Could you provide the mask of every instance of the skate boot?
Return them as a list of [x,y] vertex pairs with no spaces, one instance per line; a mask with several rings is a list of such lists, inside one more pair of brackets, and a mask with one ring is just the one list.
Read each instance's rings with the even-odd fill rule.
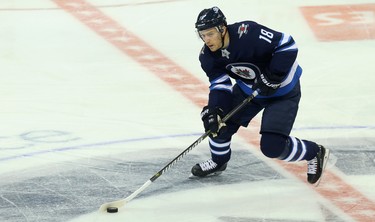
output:
[[202,177],[221,174],[226,168],[227,167],[227,163],[223,164],[224,165],[219,165],[216,163],[211,159],[208,160],[198,164],[194,165],[191,170],[192,175],[198,177]]
[[308,168],[307,177],[308,182],[317,186],[318,186],[322,176],[324,170],[328,161],[330,150],[320,145],[318,145],[320,149],[316,157],[315,157],[307,163]]

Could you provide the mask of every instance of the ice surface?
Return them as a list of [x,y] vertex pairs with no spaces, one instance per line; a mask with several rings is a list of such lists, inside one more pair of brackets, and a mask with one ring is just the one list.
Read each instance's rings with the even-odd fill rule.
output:
[[[375,46],[374,39],[324,42],[318,41],[302,16],[299,6],[370,4],[367,15],[371,15],[375,1],[360,2],[356,1],[248,1],[242,0],[228,1],[117,1],[89,0],[85,1],[99,10],[96,26],[88,27],[83,19],[72,16],[72,12],[51,0],[0,0],[0,62],[1,76],[0,99],[2,103],[0,123],[0,221],[18,222],[25,221],[33,222],[142,221],[269,222],[294,221],[315,222],[368,221],[375,217],[375,119],[373,114],[375,103],[373,50]],[[300,49],[298,60],[305,71],[302,78],[303,96],[293,135],[319,142],[331,148],[332,156],[326,176],[318,189],[303,181],[305,165],[300,163],[291,168],[262,156],[257,147],[259,119],[233,140],[233,157],[226,171],[218,177],[194,180],[188,178],[192,165],[210,157],[206,140],[200,144],[138,196],[115,214],[101,214],[96,211],[102,203],[127,197],[199,137],[202,129],[199,113],[201,108],[194,98],[206,98],[205,93],[189,96],[196,88],[190,81],[201,81],[199,92],[207,90],[206,78],[200,68],[197,56],[202,44],[195,33],[193,24],[200,10],[217,4],[225,12],[229,23],[244,19],[254,20],[273,28],[293,35]],[[110,35],[102,35],[95,32],[103,18],[109,18],[119,26],[142,41],[133,45],[133,50],[145,43],[186,72],[186,86],[180,90],[135,59],[135,55],[125,53],[109,41]],[[170,78],[180,78],[176,70],[170,69]],[[71,5],[84,2],[80,0],[69,0]],[[163,62],[165,68],[171,67],[171,63]]]

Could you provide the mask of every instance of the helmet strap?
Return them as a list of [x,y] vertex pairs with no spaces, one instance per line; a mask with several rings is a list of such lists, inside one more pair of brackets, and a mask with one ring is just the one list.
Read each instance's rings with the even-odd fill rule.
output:
[[224,41],[226,33],[226,30],[223,29],[222,26],[216,26],[217,31],[220,32],[221,36],[222,45],[220,49],[222,49],[224,46]]

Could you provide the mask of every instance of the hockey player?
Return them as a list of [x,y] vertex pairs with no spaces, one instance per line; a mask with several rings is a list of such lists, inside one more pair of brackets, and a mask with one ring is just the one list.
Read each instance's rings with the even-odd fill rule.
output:
[[[218,7],[212,7],[201,11],[198,16],[195,27],[204,44],[199,56],[200,63],[210,82],[208,104],[202,109],[201,116],[205,130],[210,130],[209,144],[211,152],[211,158],[194,166],[191,171],[194,176],[203,177],[212,174],[218,174],[225,170],[231,155],[231,138],[236,133],[240,126],[247,127],[249,123],[259,112],[263,110],[260,131],[261,136],[260,149],[263,154],[270,158],[277,158],[286,162],[307,161],[307,181],[312,184],[318,184],[329,156],[328,149],[311,141],[299,139],[290,135],[296,116],[301,95],[299,79],[303,71],[296,61],[298,49],[294,39],[290,35],[276,31],[252,21],[244,21],[228,25],[225,16]],[[225,125],[221,124],[221,119],[233,108],[240,103],[255,90],[259,91],[259,95],[227,121]]]

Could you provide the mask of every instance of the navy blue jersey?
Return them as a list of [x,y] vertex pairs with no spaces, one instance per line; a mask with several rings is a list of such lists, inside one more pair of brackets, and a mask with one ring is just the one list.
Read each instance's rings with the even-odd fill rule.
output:
[[202,49],[199,58],[202,67],[209,79],[210,83],[210,92],[208,105],[213,107],[217,106],[222,108],[226,111],[230,110],[231,100],[231,95],[233,80],[240,87],[242,91],[249,95],[253,92],[252,87],[258,74],[268,72],[282,77],[282,82],[280,87],[275,94],[269,97],[258,96],[258,98],[270,98],[284,95],[292,90],[295,85],[302,74],[302,70],[296,61],[298,49],[292,37],[287,34],[275,31],[252,21],[244,21],[228,25],[229,45],[226,49],[221,49],[213,52],[205,45]]

